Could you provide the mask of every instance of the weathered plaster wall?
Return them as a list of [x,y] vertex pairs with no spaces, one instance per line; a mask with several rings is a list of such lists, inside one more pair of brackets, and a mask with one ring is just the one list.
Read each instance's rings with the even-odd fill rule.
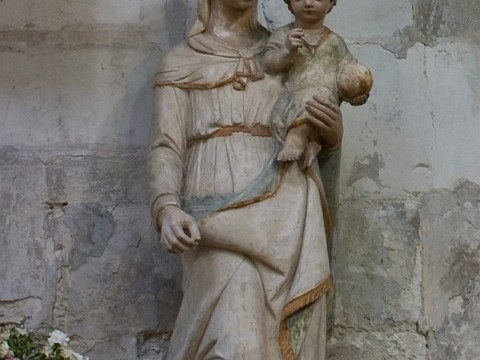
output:
[[[144,160],[152,109],[151,78],[162,54],[183,37],[184,29],[193,19],[195,0],[105,0],[61,1],[0,0],[0,322],[25,320],[30,328],[47,324],[70,333],[78,349],[99,360],[159,359],[164,352],[180,300],[178,259],[163,252],[150,225],[144,178]],[[346,38],[353,53],[374,71],[376,87],[368,104],[360,108],[343,107],[346,131],[343,152],[338,238],[335,245],[336,307],[336,331],[329,350],[331,360],[382,359],[474,360],[480,358],[477,340],[480,336],[480,172],[478,136],[480,132],[480,2],[467,0],[455,4],[443,0],[353,1],[341,0],[328,20],[330,26]],[[260,9],[264,23],[273,28],[291,18],[281,0],[264,0]]]
[[480,91],[480,3],[474,0],[455,3],[431,0],[385,2],[370,0],[361,3],[341,1],[329,20],[331,26],[347,38],[352,51],[370,67],[375,75],[375,88],[369,103],[361,108],[343,107],[346,129],[341,176],[338,238],[335,249],[335,269],[337,285],[336,310],[336,331],[329,350],[330,359],[388,359],[471,360],[480,359],[478,319],[480,315],[479,289],[480,243],[480,167],[478,162],[480,123],[479,95]]
[[151,226],[146,198],[144,161],[152,110],[151,80],[161,55],[183,37],[186,18],[186,4],[177,0],[160,1],[94,0],[72,1],[45,0],[40,2],[24,0],[2,0],[0,7],[0,322],[26,320],[27,326],[34,327],[45,324],[65,331],[72,336],[79,351],[88,353],[92,359],[132,360],[149,349],[147,339],[161,339],[172,327],[180,300],[178,259],[161,250]]

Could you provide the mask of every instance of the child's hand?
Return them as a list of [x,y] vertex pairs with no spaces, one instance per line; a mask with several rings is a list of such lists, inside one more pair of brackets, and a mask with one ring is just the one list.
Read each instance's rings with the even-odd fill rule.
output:
[[292,29],[289,35],[286,39],[285,45],[289,53],[291,53],[295,52],[304,45],[304,41],[303,39],[304,33],[303,29],[299,28],[296,28]]

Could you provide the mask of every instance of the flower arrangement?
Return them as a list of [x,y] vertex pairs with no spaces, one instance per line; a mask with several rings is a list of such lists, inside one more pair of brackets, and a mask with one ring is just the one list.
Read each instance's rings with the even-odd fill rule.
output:
[[88,357],[85,357],[69,349],[68,344],[70,340],[66,334],[60,331],[56,330],[50,333],[50,337],[44,342],[39,335],[32,333],[28,333],[19,325],[14,324],[12,325],[0,325],[0,360],[88,360]]

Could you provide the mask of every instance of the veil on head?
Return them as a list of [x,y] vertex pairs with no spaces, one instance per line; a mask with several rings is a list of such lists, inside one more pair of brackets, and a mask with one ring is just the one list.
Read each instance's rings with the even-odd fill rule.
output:
[[[207,27],[210,16],[211,10],[211,0],[198,0],[197,18],[187,34],[187,38],[192,37],[201,33],[205,31]],[[258,0],[252,10],[252,16],[251,23],[253,28],[260,28],[261,26],[259,22],[257,16],[257,10]]]
[[210,0],[198,0],[197,18],[187,34],[187,37],[191,37],[199,34],[205,31],[209,19],[210,11]]

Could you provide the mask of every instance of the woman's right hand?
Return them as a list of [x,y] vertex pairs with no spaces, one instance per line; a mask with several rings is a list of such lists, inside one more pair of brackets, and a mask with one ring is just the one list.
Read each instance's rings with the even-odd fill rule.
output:
[[172,253],[182,253],[197,247],[198,243],[201,239],[201,237],[199,229],[195,219],[184,211],[173,205],[168,205],[163,210],[161,214],[161,242],[166,250]]

